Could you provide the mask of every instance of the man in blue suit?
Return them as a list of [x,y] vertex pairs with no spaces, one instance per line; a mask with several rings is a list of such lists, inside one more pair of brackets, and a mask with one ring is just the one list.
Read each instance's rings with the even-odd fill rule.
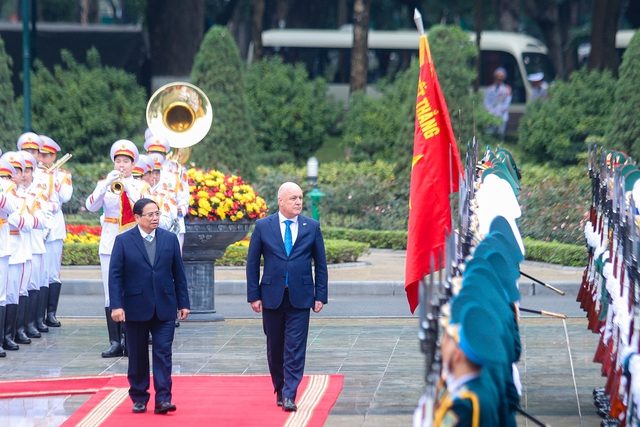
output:
[[153,375],[155,395],[155,413],[162,414],[176,410],[176,406],[171,403],[171,393],[172,345],[174,337],[176,313],[182,321],[189,315],[190,307],[186,278],[177,235],[158,228],[161,213],[156,203],[150,199],[143,198],[134,203],[133,212],[138,226],[116,237],[109,266],[109,289],[111,316],[115,322],[125,322],[126,337],[129,360],[128,368],[129,394],[134,403],[133,412],[140,413],[145,412],[150,395],[148,391],[150,384],[148,346],[149,332],[152,338]]
[[[302,207],[302,191],[296,183],[286,182],[278,190],[278,200],[279,212],[257,221],[251,237],[246,268],[248,301],[255,312],[262,312],[263,324],[267,342],[267,357],[277,403],[285,411],[297,411],[295,400],[298,387],[303,375],[310,314],[309,308],[318,313],[327,302],[327,289],[328,279],[324,241],[318,221],[301,215]],[[260,280],[260,257],[264,256],[264,271]],[[315,284],[312,270],[312,260],[315,271]]]

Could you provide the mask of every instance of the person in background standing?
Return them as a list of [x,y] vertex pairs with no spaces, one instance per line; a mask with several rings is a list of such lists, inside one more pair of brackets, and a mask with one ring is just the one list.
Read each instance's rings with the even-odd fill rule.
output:
[[511,87],[504,82],[507,77],[507,71],[502,67],[498,67],[494,72],[494,83],[486,88],[484,99],[484,105],[486,110],[491,114],[502,119],[502,124],[497,127],[490,127],[487,131],[490,133],[497,133],[500,139],[503,139],[509,117],[509,107],[511,103],[512,95]]

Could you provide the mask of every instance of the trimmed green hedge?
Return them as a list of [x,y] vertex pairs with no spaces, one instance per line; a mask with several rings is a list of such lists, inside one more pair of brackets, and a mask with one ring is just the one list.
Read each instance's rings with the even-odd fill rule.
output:
[[63,247],[62,256],[62,266],[76,265],[80,266],[89,265],[100,265],[100,260],[98,252],[99,245],[82,243],[65,243]]
[[530,238],[524,238],[524,243],[526,251],[525,256],[527,260],[544,262],[566,266],[584,267],[587,263],[587,251],[584,246],[569,244],[554,242],[546,242],[534,240]]
[[383,231],[354,229],[331,227],[323,227],[322,230],[325,239],[334,239],[347,240],[353,242],[367,243],[371,248],[403,250],[406,249],[407,235],[407,231],[397,231],[387,230]]
[[[369,248],[369,244],[355,242],[344,240],[336,240],[326,239],[325,243],[327,262],[331,264],[350,262],[355,262],[359,257],[367,252]],[[65,243],[62,258],[62,265],[99,265],[98,245],[77,243]],[[244,246],[229,246],[221,259],[216,260],[216,266],[244,266],[246,262],[248,247]]]

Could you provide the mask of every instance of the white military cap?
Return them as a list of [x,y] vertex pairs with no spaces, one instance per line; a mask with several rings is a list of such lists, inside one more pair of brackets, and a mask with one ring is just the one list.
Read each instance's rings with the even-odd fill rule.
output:
[[115,162],[115,157],[119,155],[124,155],[130,157],[134,163],[138,161],[137,160],[139,155],[138,149],[132,141],[124,139],[122,139],[113,143],[110,151],[110,155],[111,159]]
[[37,162],[34,156],[30,153],[26,151],[19,151],[18,154],[20,154],[23,158],[25,162],[26,167],[29,168],[35,169],[37,166]]
[[147,139],[144,144],[144,147],[147,153],[156,152],[166,154],[170,151],[170,147],[169,143],[166,138],[153,136]]
[[154,169],[154,163],[152,159],[147,155],[143,154],[139,154],[140,160],[144,162],[145,173],[150,172]]
[[153,170],[161,170],[164,160],[163,156],[159,153],[155,152],[148,153],[148,157],[152,160],[153,164]]
[[132,171],[134,175],[143,175],[151,170],[150,168],[152,168],[152,164],[149,159],[149,163],[147,162],[149,157],[143,154],[140,154],[134,166]]
[[152,131],[148,128],[145,131],[144,135],[146,140],[150,138],[154,136],[153,135]]
[[46,153],[51,153],[55,154],[61,150],[60,146],[52,139],[49,137],[45,135],[39,135],[42,140],[42,145],[41,152]]
[[21,154],[17,152],[7,152],[3,154],[2,159],[4,159],[8,161],[14,168],[19,168],[24,171],[26,168],[25,160]]
[[33,149],[40,150],[42,147],[43,142],[37,134],[33,132],[28,132],[21,134],[17,141],[17,150]]
[[537,73],[533,73],[528,75],[528,80],[532,82],[535,82],[542,81],[544,77],[544,73],[543,72],[539,72]]
[[0,158],[0,176],[11,176],[15,175],[16,171],[13,165],[7,160],[1,157]]

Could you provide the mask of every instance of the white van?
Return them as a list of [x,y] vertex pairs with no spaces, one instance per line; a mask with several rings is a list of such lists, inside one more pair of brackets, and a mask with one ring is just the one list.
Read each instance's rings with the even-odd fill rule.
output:
[[[329,84],[330,93],[338,98],[347,101],[349,92],[350,64],[350,53],[353,37],[352,27],[338,30],[289,29],[272,29],[262,32],[262,41],[266,56],[278,54],[288,63],[301,62],[305,64],[311,78],[324,77]],[[545,45],[535,38],[517,33],[493,31],[482,32],[480,47],[481,73],[480,77],[481,87],[485,87],[493,82],[493,71],[500,66],[504,67],[508,74],[506,82],[511,85],[513,92],[510,125],[516,126],[519,118],[525,111],[525,104],[532,99],[532,87],[526,77],[530,73],[544,72],[544,80],[550,82],[554,79],[555,73]],[[415,30],[383,31],[370,30],[368,36],[368,69],[368,85],[383,77],[393,77],[397,72],[406,69],[413,58],[418,57],[419,33]],[[470,40],[475,41],[475,33],[470,33]],[[369,86],[366,92],[374,93]]]

